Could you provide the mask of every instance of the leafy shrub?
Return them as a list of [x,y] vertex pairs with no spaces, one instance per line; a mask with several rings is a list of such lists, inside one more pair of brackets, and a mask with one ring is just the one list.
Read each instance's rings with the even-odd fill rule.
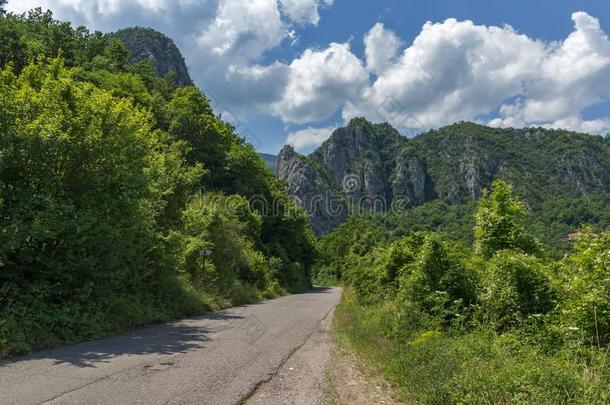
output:
[[564,293],[565,299],[561,308],[561,316],[566,327],[580,329],[576,333],[584,338],[588,343],[596,345],[610,343],[610,230],[600,235],[588,234],[576,244],[574,253],[566,258],[561,268],[567,277]]
[[[261,252],[255,250],[254,243],[259,238],[262,224],[261,214],[251,209],[247,200],[243,197],[235,195],[227,196],[217,193],[209,193],[194,198],[188,204],[183,214],[184,232],[186,238],[183,256],[184,269],[189,275],[193,283],[202,291],[230,300],[234,296],[244,297],[244,289],[250,288],[253,292],[250,301],[263,293],[268,296],[279,293],[280,289],[277,280],[280,264],[278,259],[266,259]],[[234,304],[249,301],[244,298],[231,301]]]
[[512,251],[501,251],[496,253],[486,265],[483,271],[481,301],[481,309],[485,322],[500,330],[505,330],[518,325],[530,315],[544,314],[553,309],[556,297],[551,287],[551,282],[545,271],[545,266],[542,261],[530,255]]
[[450,244],[437,235],[428,235],[411,263],[406,266],[400,279],[400,299],[411,303],[415,306],[428,313],[444,319],[449,319],[455,316],[460,316],[463,309],[476,302],[477,280],[474,272],[465,264],[463,252],[457,247]]
[[360,258],[367,256],[373,249],[384,241],[382,229],[365,218],[357,216],[351,216],[347,220],[328,235],[321,239],[319,243],[320,255],[317,265],[317,272],[322,278],[340,281],[345,277],[349,277],[348,273],[356,266]]
[[348,288],[335,312],[335,323],[339,338],[366,360],[376,365],[393,384],[404,403],[491,403],[498,404],[521,403],[607,403],[610,397],[607,387],[610,382],[610,370],[607,366],[608,356],[601,351],[584,353],[582,358],[572,352],[562,352],[552,355],[545,354],[529,343],[510,333],[500,335],[485,328],[477,329],[461,334],[450,329],[441,331],[433,329],[434,325],[426,322],[417,316],[418,310],[405,313],[403,328],[399,334],[389,333],[396,321],[396,303],[391,300],[370,305],[361,305]]
[[346,272],[346,279],[354,288],[357,293],[358,298],[364,302],[375,302],[387,299],[393,299],[398,291],[399,285],[399,278],[404,269],[416,259],[417,251],[424,242],[424,234],[414,234],[398,240],[387,246],[380,246],[361,258],[353,264],[353,268]]
[[[167,168],[172,167],[179,172],[190,172],[158,132],[153,130],[150,113],[91,85],[74,80],[72,71],[64,67],[60,59],[47,64],[39,63],[26,67],[18,78],[8,67],[0,72],[0,227],[0,273],[2,317],[10,335],[9,344],[19,340],[22,347],[46,346],[98,334],[100,327],[95,324],[106,322],[109,330],[140,324],[159,318],[154,313],[161,282],[178,275],[165,265],[172,262],[171,248],[164,240],[158,223],[164,212],[166,190],[174,188],[175,180]],[[139,314],[134,310],[119,321],[112,321],[113,308],[130,308],[143,309]],[[45,330],[48,340],[38,334]]]

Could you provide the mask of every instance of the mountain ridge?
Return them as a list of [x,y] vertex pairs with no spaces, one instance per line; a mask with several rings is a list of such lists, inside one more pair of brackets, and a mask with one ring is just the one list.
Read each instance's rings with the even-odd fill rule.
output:
[[[394,205],[409,209],[437,200],[453,205],[467,204],[479,198],[495,178],[502,178],[514,184],[516,190],[533,209],[540,206],[550,198],[607,198],[610,191],[610,143],[606,137],[540,128],[508,129],[492,128],[469,122],[460,122],[410,138],[403,137],[388,124],[373,124],[361,117],[350,121],[346,127],[337,129],[320,147],[307,156],[281,153],[278,158],[286,161],[278,167],[278,176],[288,184],[289,193],[299,201],[309,201],[314,197],[305,195],[304,191],[331,194],[344,200],[346,210],[369,208],[374,212],[387,211]],[[331,220],[326,214],[311,211],[312,207],[304,206],[314,220],[312,224],[318,236],[326,234],[345,218]],[[383,203],[383,210],[378,206],[371,206],[371,199]],[[307,170],[283,170],[293,166],[307,167]],[[344,183],[346,179],[356,180],[347,189]],[[320,181],[323,171],[327,171],[325,183]]]

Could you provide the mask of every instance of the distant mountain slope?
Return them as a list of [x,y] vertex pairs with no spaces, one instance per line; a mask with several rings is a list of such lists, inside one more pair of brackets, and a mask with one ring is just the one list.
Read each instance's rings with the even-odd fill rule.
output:
[[[603,137],[542,128],[508,129],[491,128],[467,122],[455,124],[408,139],[386,124],[372,124],[360,117],[351,121],[346,128],[340,128],[320,147],[307,157],[297,154],[287,146],[278,156],[279,177],[288,182],[288,191],[302,203],[312,199],[311,192],[333,195],[332,201],[341,202],[345,210],[386,211],[392,206],[401,208],[392,213],[412,212],[423,217],[424,207],[434,202],[435,219],[430,224],[438,222],[441,227],[443,213],[439,209],[455,213],[451,206],[470,206],[496,178],[503,178],[512,183],[531,208],[549,221],[565,225],[554,228],[556,232],[567,230],[585,223],[595,223],[605,227],[610,219],[610,141]],[[343,220],[345,216],[317,212],[307,205],[315,231],[319,235],[325,234]]]
[[277,156],[275,155],[264,153],[259,153],[259,155],[270,169],[273,173],[277,173]]
[[110,35],[119,39],[124,42],[130,54],[130,63],[135,64],[148,59],[159,76],[164,76],[170,72],[174,72],[177,84],[181,86],[192,85],[193,83],[190,77],[184,58],[172,39],[157,31],[150,28],[136,27],[132,27],[117,31]]

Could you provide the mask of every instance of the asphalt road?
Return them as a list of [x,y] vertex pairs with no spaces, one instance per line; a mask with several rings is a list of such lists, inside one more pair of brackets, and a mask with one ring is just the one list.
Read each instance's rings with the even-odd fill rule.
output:
[[339,288],[317,288],[308,293],[287,296],[257,304],[235,308],[170,324],[156,326],[136,331],[128,335],[109,338],[40,353],[0,365],[0,404],[232,404],[244,402],[251,397],[257,388],[265,386],[286,364],[290,357],[309,341],[319,330],[321,323],[338,303],[341,293]]

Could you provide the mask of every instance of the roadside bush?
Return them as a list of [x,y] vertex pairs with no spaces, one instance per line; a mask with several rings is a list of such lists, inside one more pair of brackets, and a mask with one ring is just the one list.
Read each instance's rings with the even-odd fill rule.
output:
[[608,355],[601,351],[586,351],[581,358],[575,353],[567,351],[549,355],[541,351],[534,345],[511,333],[499,335],[494,331],[486,328],[475,329],[466,333],[457,333],[452,329],[438,330],[422,316],[413,317],[419,310],[405,312],[404,327],[400,334],[388,333],[389,323],[395,323],[396,305],[392,301],[363,306],[355,299],[351,290],[347,289],[335,313],[335,323],[340,340],[359,353],[366,361],[376,365],[397,390],[402,403],[446,404],[491,404],[533,403],[540,404],[573,403],[607,403],[610,399],[607,387],[610,382],[610,370],[607,366]]
[[610,343],[610,230],[600,235],[587,234],[575,247],[574,253],[567,257],[562,264],[561,268],[567,276],[567,281],[565,285],[565,298],[561,307],[561,315],[564,325],[569,328],[578,328],[575,334],[582,337],[586,342],[597,346]]
[[394,298],[399,288],[399,278],[404,269],[416,259],[418,250],[424,242],[425,234],[417,233],[398,240],[386,246],[380,246],[363,256],[355,263],[353,268],[346,272],[346,279],[354,288],[360,301],[370,303]]
[[349,274],[362,258],[368,255],[378,246],[384,242],[383,233],[381,228],[365,218],[357,216],[351,216],[342,224],[335,229],[328,235],[319,240],[319,245],[320,255],[316,268],[316,277],[328,281],[341,281],[345,278],[349,278]]
[[481,301],[481,314],[485,323],[491,325],[497,330],[505,330],[518,325],[531,315],[544,314],[552,310],[555,305],[556,296],[551,287],[551,282],[546,272],[544,262],[532,256],[518,252],[505,250],[496,253],[483,269]]
[[477,301],[477,281],[475,273],[465,264],[465,254],[460,248],[445,241],[438,235],[431,234],[426,237],[424,243],[417,251],[413,261],[404,268],[400,281],[400,300],[409,302],[424,311],[441,319],[449,320],[457,316],[461,317],[464,309]]
[[183,256],[184,269],[197,288],[223,300],[227,300],[234,304],[250,301],[257,298],[277,295],[281,291],[276,279],[280,269],[280,261],[276,259],[266,259],[262,253],[255,250],[254,245],[260,234],[262,219],[259,213],[250,209],[247,198],[235,195],[229,196],[218,193],[210,193],[192,198],[183,214],[183,230],[185,237]]
[[470,254],[459,245],[447,241],[439,234],[415,234],[388,244],[380,244],[357,260],[345,279],[350,285],[335,313],[338,335],[366,359],[373,361],[398,388],[404,403],[609,403],[610,372],[608,345],[610,341],[610,231],[601,235],[585,234],[571,254],[559,262],[544,258],[537,242],[528,236],[523,225],[524,204],[512,196],[512,190],[506,183],[496,182],[492,193],[480,201],[475,230],[476,254]]
[[[0,314],[4,330],[0,332],[11,347],[5,350],[18,352],[33,347],[43,347],[98,335],[101,330],[111,331],[182,314],[181,310],[169,313],[159,310],[161,290],[177,286],[178,282],[167,282],[178,275],[166,264],[172,262],[172,251],[158,225],[165,208],[165,192],[172,189],[175,181],[167,167],[174,167],[173,174],[190,170],[182,165],[180,158],[152,127],[152,118],[148,112],[89,84],[76,82],[59,59],[48,64],[40,63],[26,67],[18,78],[8,67],[0,72],[0,247]],[[181,289],[177,287],[173,292],[180,301]]]

